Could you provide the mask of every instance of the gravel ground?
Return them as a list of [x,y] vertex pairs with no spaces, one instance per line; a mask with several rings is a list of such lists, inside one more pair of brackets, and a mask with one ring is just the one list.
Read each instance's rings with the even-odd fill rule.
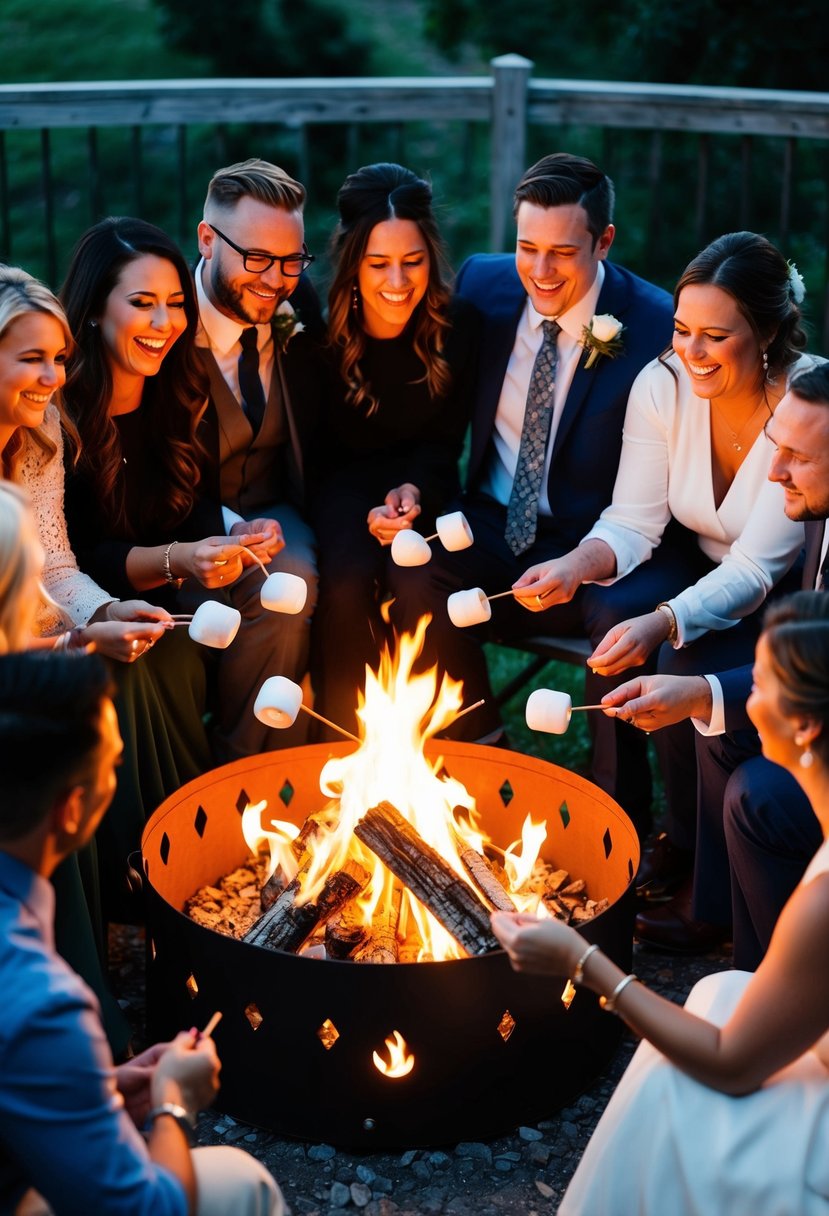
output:
[[[553,1216],[587,1142],[637,1043],[628,1033],[608,1071],[575,1102],[532,1127],[519,1127],[510,1135],[493,1140],[424,1149],[367,1154],[348,1152],[326,1145],[290,1140],[209,1111],[202,1114],[197,1129],[200,1144],[239,1144],[264,1163],[278,1180],[293,1216],[327,1216],[356,1208],[371,1216]],[[129,927],[113,927],[110,939],[110,960],[114,986],[132,1024],[136,1047],[144,1046],[144,972],[143,931]],[[693,984],[705,974],[731,967],[730,954],[721,951],[694,958],[669,957],[634,947],[634,971],[643,981],[666,997],[681,1004]]]

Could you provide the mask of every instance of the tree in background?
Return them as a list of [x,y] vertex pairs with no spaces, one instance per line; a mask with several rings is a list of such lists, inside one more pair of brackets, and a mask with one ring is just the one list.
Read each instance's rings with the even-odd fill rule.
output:
[[506,24],[504,4],[495,0],[423,0],[426,35],[445,53],[457,55],[464,44],[476,47],[485,58],[510,50],[533,59],[538,76],[707,84],[779,89],[824,90],[826,86],[825,62],[829,51],[829,29],[822,0],[791,0],[783,9],[771,0],[697,0],[694,5],[666,7],[662,0],[618,0],[612,5],[551,5],[532,0],[513,0]]
[[185,53],[202,56],[211,62],[215,75],[233,77],[280,77],[331,76],[364,74],[369,67],[370,43],[353,29],[345,7],[327,0],[234,0],[230,9],[226,0],[155,0],[166,36],[174,48]]

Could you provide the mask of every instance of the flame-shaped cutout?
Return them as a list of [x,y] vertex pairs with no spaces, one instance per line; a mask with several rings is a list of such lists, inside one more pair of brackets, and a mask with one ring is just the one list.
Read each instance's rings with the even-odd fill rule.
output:
[[195,999],[197,996],[199,991],[198,984],[194,975],[191,973],[188,977],[185,983],[185,987],[188,995],[191,999]]
[[373,1061],[377,1069],[385,1076],[396,1079],[408,1075],[414,1067],[415,1057],[409,1051],[405,1040],[398,1030],[394,1030],[392,1036],[385,1038],[385,1044],[389,1054],[388,1062],[377,1052],[373,1052]]

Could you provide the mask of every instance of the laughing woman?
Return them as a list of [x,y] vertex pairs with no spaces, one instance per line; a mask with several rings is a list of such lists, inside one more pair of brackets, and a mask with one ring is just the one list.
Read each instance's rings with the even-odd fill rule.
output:
[[379,608],[383,596],[390,543],[399,530],[415,527],[428,535],[436,515],[458,488],[458,461],[469,414],[477,346],[477,314],[467,302],[450,300],[445,254],[432,207],[431,186],[396,163],[365,166],[347,178],[338,195],[339,224],[331,241],[335,272],[329,295],[329,336],[337,374],[323,439],[322,478],[316,497],[316,521],[319,547],[320,597],[314,621],[315,691],[326,715],[351,730],[356,729],[357,692],[365,686],[365,664],[375,666],[386,635]]
[[[199,493],[200,455],[195,433],[206,402],[206,385],[194,352],[197,307],[190,273],[181,252],[165,233],[140,219],[110,218],[94,226],[78,241],[61,295],[78,346],[69,366],[65,395],[67,411],[80,436],[79,455],[67,478],[66,508],[71,540],[83,570],[119,594],[141,593],[158,605],[175,611],[180,581],[189,577],[208,589],[225,587],[242,573],[243,543],[261,540],[258,535],[224,537],[220,507]],[[98,834],[103,874],[119,876],[104,896],[117,913],[125,859],[138,844],[145,819],[168,794],[212,765],[204,724],[207,691],[205,652],[178,629],[169,632],[138,672],[119,680],[119,720],[132,765],[119,773],[119,797]]]

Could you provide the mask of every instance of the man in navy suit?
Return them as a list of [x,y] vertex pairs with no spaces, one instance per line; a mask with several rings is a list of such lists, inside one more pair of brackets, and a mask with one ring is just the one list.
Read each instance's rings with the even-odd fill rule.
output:
[[242,613],[242,624],[231,649],[220,656],[215,745],[222,760],[304,742],[305,716],[287,731],[275,731],[255,719],[252,705],[265,677],[279,673],[300,683],[307,669],[311,616],[316,600],[317,573],[313,534],[305,516],[309,457],[322,389],[320,349],[323,327],[316,292],[300,276],[313,259],[304,244],[304,187],[276,165],[253,159],[217,170],[210,182],[198,234],[201,258],[194,272],[200,313],[198,349],[209,378],[210,396],[199,434],[209,456],[208,485],[223,504],[229,533],[259,531],[264,537],[256,549],[269,570],[300,575],[309,587],[305,610],[298,615],[274,614],[261,606],[262,570],[253,563],[228,592],[229,602]]
[[[735,966],[753,971],[765,955],[778,916],[822,839],[820,827],[800,787],[785,770],[760,756],[760,741],[746,714],[746,702],[752,686],[750,665],[707,677],[653,676],[627,681],[606,699],[608,704],[623,705],[626,718],[648,731],[692,716],[697,726],[698,798],[697,835],[693,883],[667,903],[640,911],[636,933],[650,944],[676,950],[701,950],[715,943],[732,925]],[[765,428],[776,449],[768,476],[785,488],[785,514],[806,524],[806,557],[802,585],[805,590],[826,591],[829,505],[829,362],[798,374]]]
[[[479,585],[490,595],[512,588],[533,565],[561,555],[577,545],[610,501],[621,448],[622,427],[629,390],[640,369],[671,342],[673,304],[668,294],[607,260],[614,237],[612,181],[588,160],[563,153],[546,156],[524,174],[515,191],[516,254],[474,256],[461,267],[456,287],[460,295],[475,304],[483,316],[479,377],[472,409],[471,447],[466,490],[459,504],[474,531],[473,547],[449,554],[436,544],[429,565],[394,570],[392,619],[396,629],[411,628],[424,612],[432,613],[425,658],[464,683],[466,703],[486,698],[486,706],[461,719],[450,734],[495,743],[502,733],[481,644],[487,635],[480,629],[457,629],[449,620],[445,603],[450,592]],[[538,411],[534,377],[546,341],[555,341],[554,370],[543,406],[550,418],[540,482],[529,506],[533,534],[528,541],[507,536],[526,417]],[[516,588],[516,596],[492,603],[492,626],[496,637],[514,639],[542,632],[583,635],[584,590],[539,616],[526,609],[537,598]],[[624,327],[617,349],[594,360],[583,344],[594,317],[607,313]]]

